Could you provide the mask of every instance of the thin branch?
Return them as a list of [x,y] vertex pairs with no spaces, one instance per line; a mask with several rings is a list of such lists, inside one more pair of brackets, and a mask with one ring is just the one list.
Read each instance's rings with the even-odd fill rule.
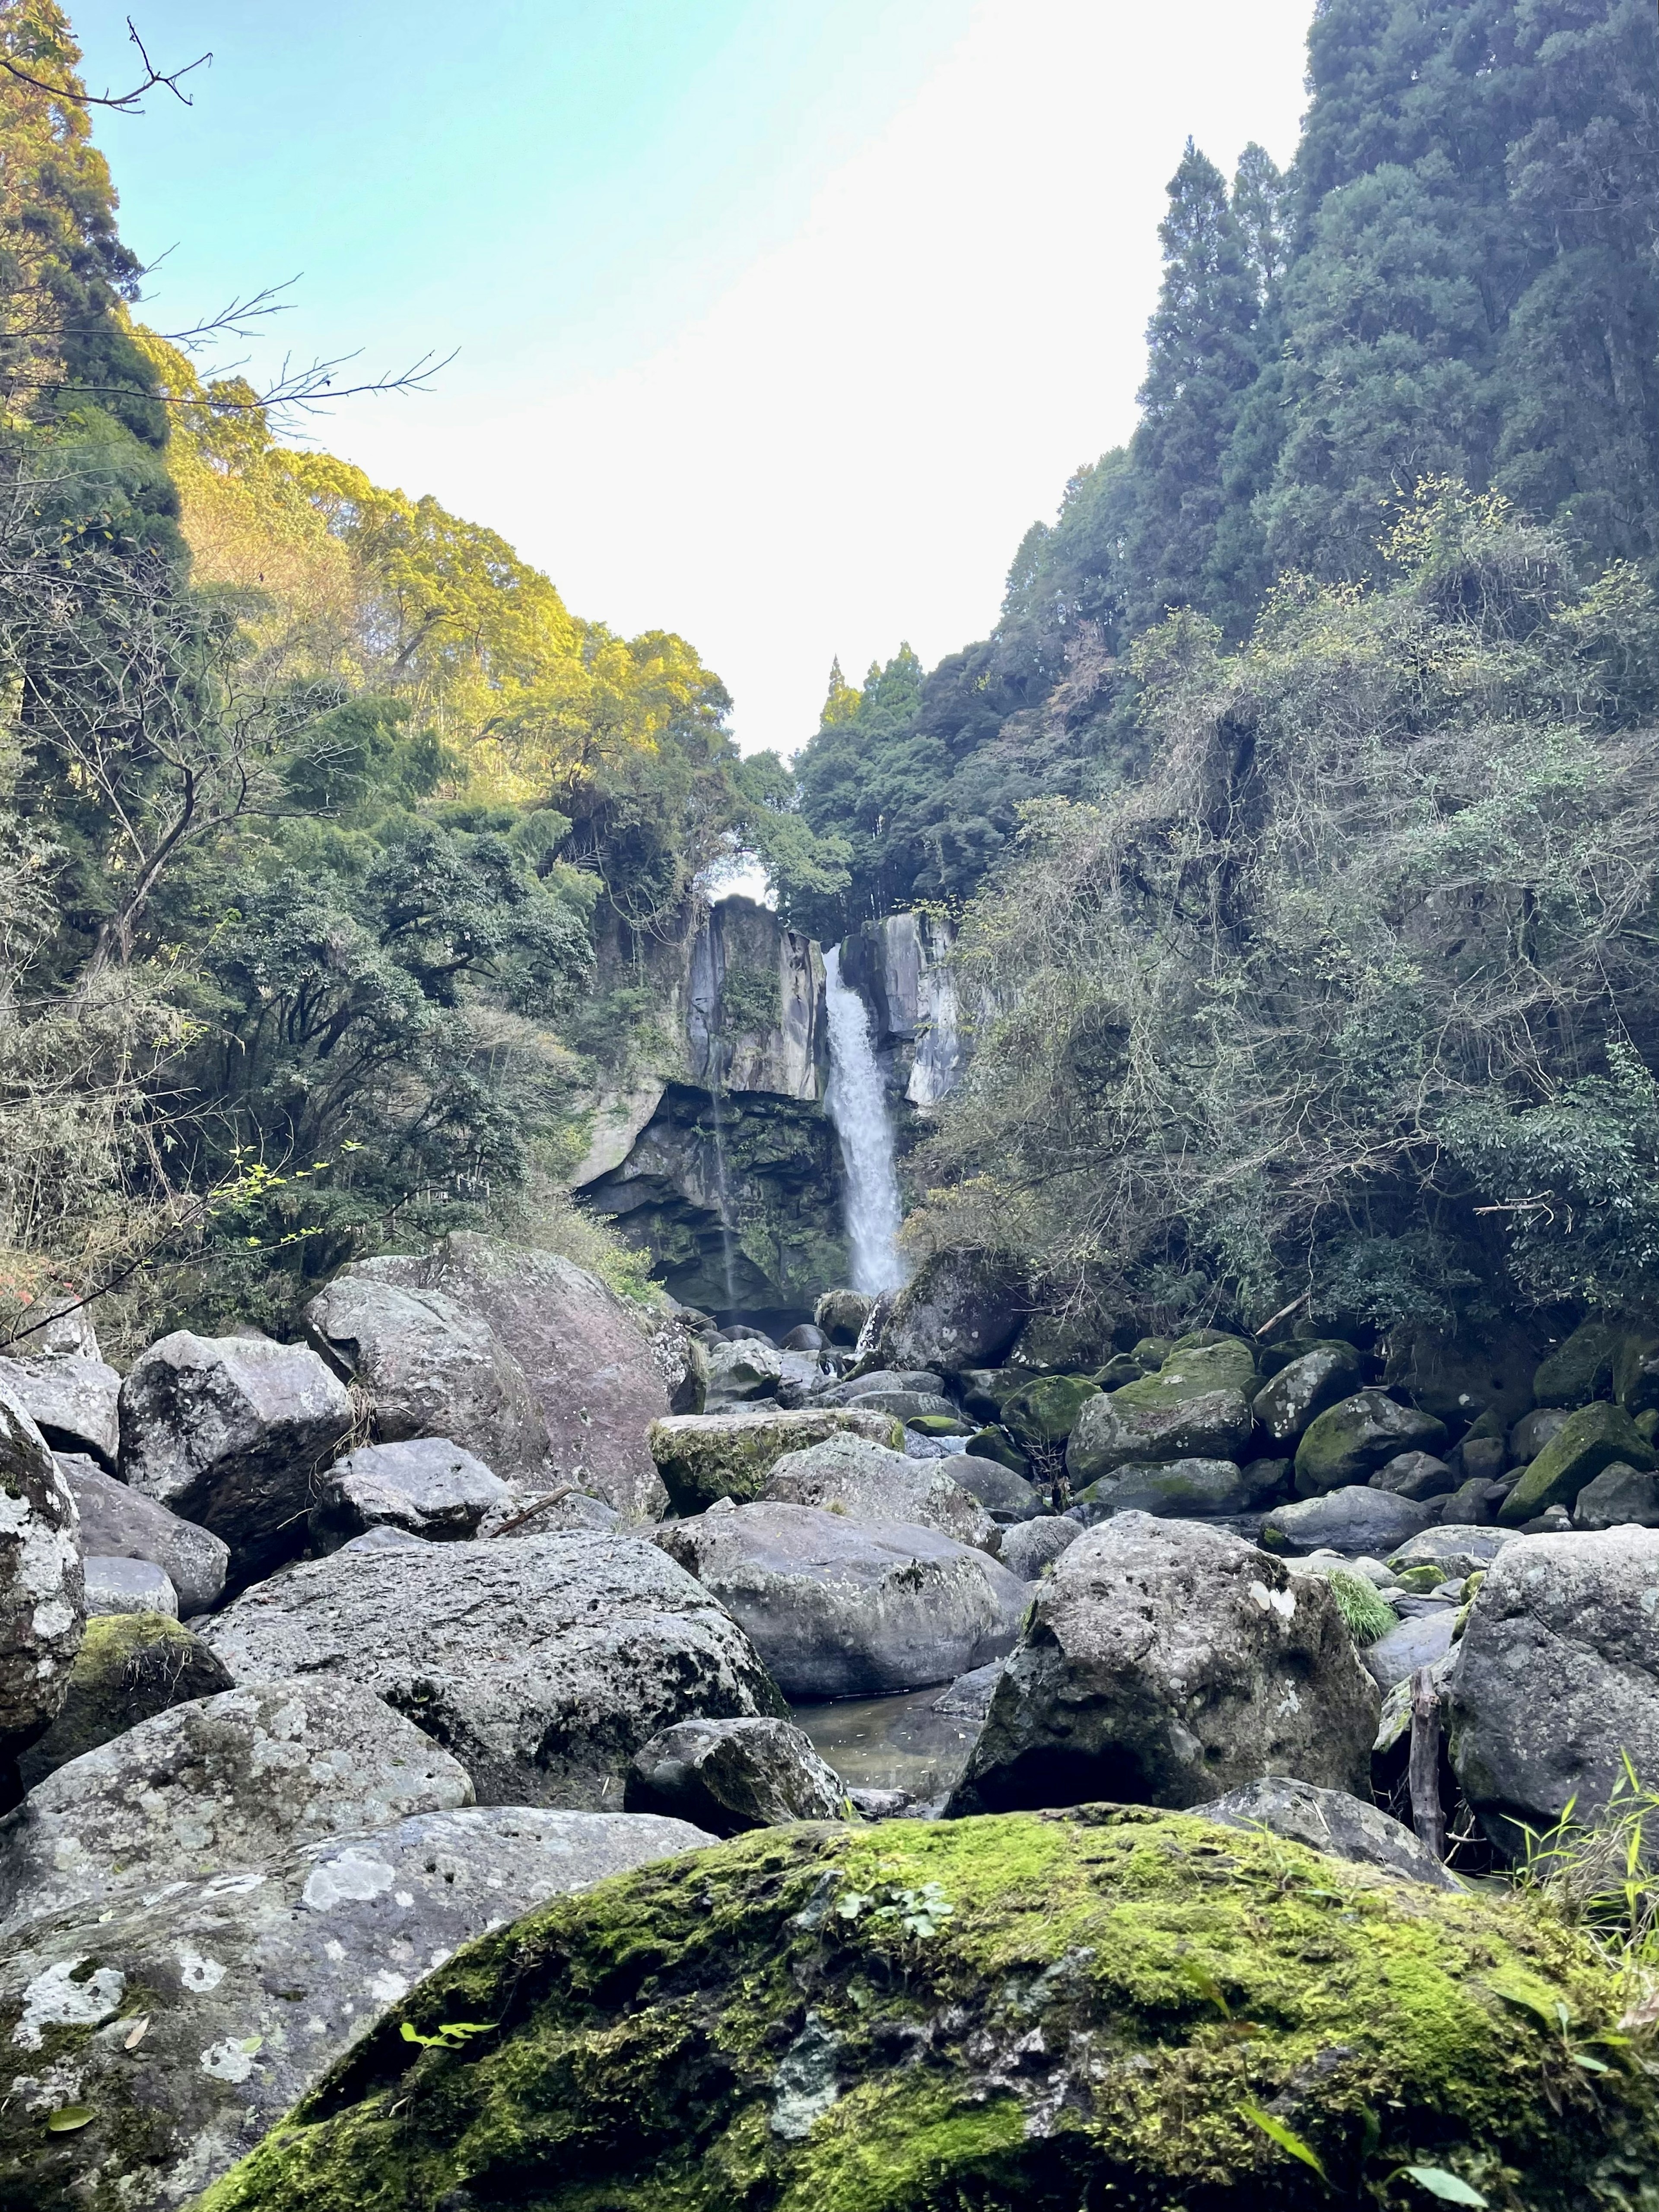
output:
[[202,66],[212,64],[211,50],[176,70],[163,73],[155,67],[130,16],[126,19],[130,41],[137,47],[146,73],[143,82],[123,94],[92,95],[76,86],[52,83],[33,76],[8,57],[0,54],[0,70],[21,84],[70,105],[137,114],[143,112],[137,103],[149,92],[159,88],[167,89],[185,106],[193,106],[193,98],[181,88],[181,80]]

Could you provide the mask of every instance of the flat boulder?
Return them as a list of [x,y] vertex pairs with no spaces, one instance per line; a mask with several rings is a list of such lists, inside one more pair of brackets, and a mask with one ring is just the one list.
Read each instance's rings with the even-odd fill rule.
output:
[[1304,1432],[1295,1455],[1295,1482],[1298,1495],[1307,1499],[1339,1489],[1367,1484],[1370,1476],[1405,1451],[1437,1452],[1446,1441],[1447,1431],[1443,1422],[1375,1389],[1353,1393],[1318,1414]]
[[83,1554],[150,1562],[165,1572],[175,1592],[179,1616],[188,1617],[210,1609],[224,1592],[229,1559],[228,1546],[210,1531],[179,1516],[108,1474],[85,1455],[58,1455],[58,1464],[75,1499],[79,1516],[78,1540]]
[[1266,1777],[1193,1810],[1195,1815],[1231,1827],[1267,1831],[1329,1856],[1375,1869],[1391,1878],[1462,1893],[1463,1886],[1409,1828],[1373,1804],[1344,1790],[1333,1790],[1283,1776]]
[[228,1671],[201,1639],[173,1618],[154,1612],[105,1614],[90,1620],[71,1669],[66,1699],[47,1732],[23,1753],[18,1765],[22,1785],[29,1790],[58,1768],[124,1734],[155,1714],[234,1687]]
[[121,1389],[121,1475],[134,1491],[207,1528],[228,1544],[234,1581],[242,1584],[266,1573],[301,1548],[313,1479],[329,1464],[353,1423],[352,1401],[338,1376],[308,1347],[245,1337],[210,1339],[179,1330],[161,1339],[134,1363]]
[[1363,1650],[1364,1663],[1384,1694],[1425,1667],[1433,1667],[1451,1650],[1457,1630],[1458,1611],[1452,1603],[1444,1603],[1405,1618]]
[[362,1446],[337,1461],[319,1477],[307,1524],[313,1551],[328,1552],[374,1526],[392,1526],[432,1541],[472,1537],[487,1513],[514,1503],[514,1493],[484,1463],[450,1438],[425,1437],[394,1443]]
[[1519,1846],[1516,1822],[1547,1829],[1573,1801],[1577,1819],[1588,1824],[1605,1807],[1628,1761],[1643,1778],[1659,1773],[1659,1531],[1623,1528],[1595,1534],[1522,1537],[1505,1546],[1488,1567],[1469,1611],[1449,1692],[1450,1753],[1463,1793],[1493,1843],[1511,1852]]
[[1267,1774],[1290,1774],[1324,1787],[1364,1789],[1381,1705],[1329,1587],[1313,1577],[1293,1583],[1283,1565],[1226,1530],[1125,1513],[1085,1534],[1036,1588],[1027,1625],[1000,1680],[985,1726],[948,1807],[952,1814],[1108,1800],[1170,1806],[1195,1805]]
[[1256,1395],[1252,1404],[1257,1423],[1277,1442],[1288,1444],[1299,1438],[1316,1416],[1357,1389],[1364,1374],[1364,1359],[1355,1346],[1341,1339],[1317,1342],[1283,1366]]
[[1363,1486],[1350,1486],[1274,1507],[1264,1519],[1260,1540],[1267,1549],[1306,1552],[1327,1548],[1343,1553],[1386,1557],[1434,1522],[1436,1506]]
[[652,1423],[647,1444],[675,1511],[684,1515],[697,1514],[720,1498],[747,1502],[759,1497],[775,1463],[783,1456],[845,1433],[896,1449],[902,1449],[903,1425],[888,1414],[850,1406],[792,1410],[754,1409],[702,1415],[673,1416]]
[[84,1582],[73,1495],[41,1433],[23,1409],[0,1391],[0,1810],[14,1801],[18,1790],[15,1761],[48,1729],[64,1703],[84,1625]]
[[960,1542],[987,1549],[994,1542],[996,1526],[982,1503],[953,1479],[955,1463],[915,1460],[863,1437],[844,1433],[785,1456],[774,1464],[760,1497],[763,1502],[801,1504],[843,1514],[853,1519],[904,1522],[936,1528]]
[[944,1681],[1008,1651],[1016,1638],[1026,1585],[982,1552],[914,1523],[860,1520],[799,1504],[758,1503],[716,1510],[663,1528],[655,1541],[714,1595],[747,1633],[786,1697],[796,1701],[873,1696]]
[[[0,1963],[0,2160],[9,2202],[34,2212],[68,2212],[89,2202],[166,2212],[192,2204],[382,2017],[402,2020],[409,1991],[465,1945],[556,1897],[715,1840],[681,1820],[620,1813],[573,1813],[528,1808],[472,1808],[416,1814],[368,1836],[319,1839],[260,1865],[202,1881],[182,1877],[106,1907],[83,1906],[32,1924]],[[46,2117],[64,2106],[82,2106],[93,2118],[78,2133],[52,2132]]]
[[1499,1524],[1513,1528],[1540,1516],[1554,1505],[1571,1509],[1582,1490],[1607,1467],[1619,1462],[1641,1472],[1659,1467],[1659,1457],[1622,1408],[1598,1401],[1573,1412],[1522,1474],[1498,1510]]
[[1073,1491],[1078,1492],[1127,1465],[1196,1458],[1238,1462],[1255,1425],[1248,1399],[1237,1387],[1188,1388],[1209,1371],[1196,1360],[1174,1356],[1153,1375],[1088,1401],[1081,1409],[1066,1445],[1066,1464]]
[[[1263,1495],[1235,1462],[1192,1456],[1160,1464],[1124,1465],[1090,1486],[1075,1498],[1071,1514],[1085,1526],[1092,1526],[1125,1510],[1145,1512],[1161,1518],[1185,1518],[1241,1515],[1255,1510]],[[1267,1494],[1277,1492],[1276,1478]]]
[[801,1729],[779,1718],[754,1718],[684,1721],[653,1737],[635,1753],[627,1778],[624,1802],[627,1811],[669,1814],[722,1836],[793,1821],[842,1819],[846,1814],[847,1788]]
[[120,1376],[115,1369],[97,1358],[74,1354],[46,1357],[0,1358],[0,1388],[29,1414],[52,1449],[89,1454],[112,1468],[118,1455]]
[[682,1718],[741,1717],[781,1711],[776,1691],[744,1632],[706,1589],[651,1543],[628,1534],[586,1532],[441,1546],[404,1538],[385,1547],[355,1544],[247,1591],[205,1626],[207,1639],[240,1682],[305,1674],[361,1683],[444,1745],[469,1771],[481,1802],[548,1803],[583,1810],[616,1803],[632,1753],[653,1735]]

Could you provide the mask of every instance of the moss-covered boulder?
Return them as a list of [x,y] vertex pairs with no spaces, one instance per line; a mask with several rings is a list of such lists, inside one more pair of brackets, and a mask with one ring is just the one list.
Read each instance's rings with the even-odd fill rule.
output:
[[890,1414],[854,1407],[822,1407],[799,1411],[763,1410],[671,1417],[653,1422],[647,1434],[651,1452],[675,1510],[684,1515],[698,1513],[722,1497],[741,1503],[757,1499],[779,1458],[848,1432],[902,1452],[904,1425]]
[[[1617,1980],[1562,1926],[1520,1905],[1416,1887],[1269,1835],[1222,1828],[1198,1817],[1103,1806],[1073,1813],[770,1832],[641,1870],[554,1905],[458,1954],[362,2041],[285,2125],[202,2200],[206,2212],[1078,2212],[1079,2206],[1207,2212],[1383,2202],[1387,2180],[1408,2162],[1451,2171],[1502,2205],[1564,2212],[1646,2204],[1659,2154],[1654,2082],[1612,2045],[1595,2075],[1574,2064],[1568,2045],[1613,2029],[1622,2008]],[[1253,2113],[1311,2145],[1331,2182],[1284,2150]]]
[[1085,1404],[1101,1394],[1099,1385],[1093,1379],[1074,1375],[1050,1375],[1030,1382],[1003,1401],[1002,1423],[1018,1444],[1030,1450],[1062,1443],[1069,1437]]
[[1371,1475],[1401,1453],[1411,1451],[1437,1452],[1447,1441],[1447,1430],[1438,1419],[1395,1400],[1379,1389],[1356,1392],[1318,1415],[1305,1430],[1297,1448],[1294,1485],[1300,1498],[1313,1498],[1340,1488],[1366,1484]]
[[1621,1331],[1604,1320],[1594,1317],[1583,1322],[1538,1364],[1533,1380],[1534,1403],[1542,1407],[1578,1407],[1590,1401],[1611,1386],[1613,1360],[1620,1346]]
[[1542,1515],[1549,1507],[1559,1504],[1571,1508],[1582,1490],[1607,1467],[1620,1461],[1640,1471],[1659,1467],[1659,1458],[1623,1409],[1600,1401],[1577,1410],[1524,1471],[1498,1510],[1499,1522],[1514,1528]]
[[170,1617],[154,1613],[98,1616],[91,1620],[70,1671],[68,1697],[51,1729],[19,1761],[23,1787],[30,1790],[56,1769],[121,1735],[141,1722],[179,1705],[231,1689],[234,1680],[220,1657],[198,1636]]

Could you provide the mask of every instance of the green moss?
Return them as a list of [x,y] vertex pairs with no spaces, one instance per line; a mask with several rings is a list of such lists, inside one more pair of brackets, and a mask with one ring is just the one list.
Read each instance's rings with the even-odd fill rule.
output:
[[187,1701],[230,1689],[233,1678],[211,1648],[177,1620],[155,1613],[95,1616],[89,1620],[72,1668],[66,1700],[51,1729],[19,1761],[24,1787],[32,1788],[58,1767],[120,1735],[146,1718]]
[[[1352,2201],[1407,2161],[1503,2180],[1502,2202],[1549,2212],[1652,2203],[1613,2174],[1659,2172],[1659,2124],[1647,2075],[1619,2061],[1593,2084],[1529,2014],[1501,2001],[1492,1978],[1520,1971],[1566,2003],[1579,2036],[1610,2028],[1621,2007],[1616,1981],[1565,1927],[1533,1906],[1402,1886],[1273,1838],[1217,1829],[1191,1816],[1102,1806],[1074,1814],[770,1831],[601,1884],[470,1948],[414,1992],[405,2011],[424,2032],[456,2017],[502,2024],[462,2054],[416,2051],[391,2020],[363,2041],[291,2121],[204,2200],[203,2212],[429,2212],[445,2200],[481,2212],[955,2212],[967,2207],[1075,2212],[1081,2203],[1205,2212],[1242,2204],[1304,2207]],[[1316,2147],[1337,2184],[1334,2197],[1243,2117],[1245,2100],[1270,2106]]]
[[1001,1419],[1012,1435],[1027,1449],[1062,1442],[1069,1436],[1086,1403],[1100,1395],[1099,1385],[1091,1379],[1071,1375],[1054,1375],[1031,1382],[1003,1401]]
[[1399,1626],[1399,1617],[1364,1577],[1338,1567],[1330,1571],[1325,1578],[1343,1618],[1359,1645],[1369,1645]]
[[1571,1507],[1583,1487],[1608,1465],[1622,1461],[1639,1469],[1651,1470],[1659,1462],[1652,1447],[1641,1437],[1627,1413],[1603,1401],[1596,1401],[1575,1411],[1530,1463],[1499,1508],[1498,1520],[1506,1526],[1518,1526],[1558,1504]]
[[803,1449],[844,1432],[854,1433],[896,1450],[903,1449],[904,1425],[894,1417],[854,1407],[672,1417],[653,1424],[648,1432],[649,1447],[675,1510],[684,1515],[696,1514],[723,1497],[744,1504],[758,1498],[776,1461],[787,1453]]

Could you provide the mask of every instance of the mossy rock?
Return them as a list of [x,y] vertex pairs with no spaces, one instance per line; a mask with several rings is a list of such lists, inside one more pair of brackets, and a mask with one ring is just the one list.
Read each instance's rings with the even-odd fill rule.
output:
[[803,1449],[847,1431],[899,1451],[903,1449],[904,1425],[890,1414],[849,1407],[823,1407],[804,1410],[738,1411],[714,1414],[672,1416],[651,1424],[647,1440],[675,1510],[684,1515],[696,1514],[723,1497],[744,1504],[757,1499],[776,1461],[787,1453]]
[[1659,1466],[1659,1455],[1642,1437],[1626,1411],[1603,1401],[1595,1401],[1576,1411],[1527,1468],[1499,1508],[1498,1521],[1512,1528],[1542,1515],[1551,1505],[1571,1507],[1582,1490],[1608,1466],[1621,1461],[1644,1473]]
[[1573,1408],[1586,1405],[1611,1385],[1613,1364],[1623,1332],[1604,1320],[1592,1317],[1582,1323],[1535,1368],[1533,1384],[1534,1400],[1537,1406]]
[[971,1425],[962,1420],[954,1414],[927,1413],[910,1416],[905,1423],[905,1427],[919,1435],[931,1437],[967,1436],[972,1433]]
[[217,1694],[234,1686],[232,1677],[217,1655],[198,1637],[171,1617],[149,1613],[90,1618],[71,1670],[67,1699],[48,1733],[22,1755],[18,1766],[24,1788],[31,1789],[58,1768],[123,1734],[143,1720],[190,1700]]
[[1136,1410],[1165,1407],[1220,1390],[1231,1390],[1249,1397],[1256,1385],[1255,1366],[1250,1347],[1237,1338],[1217,1337],[1212,1342],[1193,1342],[1185,1349],[1176,1347],[1155,1371],[1111,1393],[1115,1404]]
[[1099,1385],[1091,1378],[1071,1375],[1053,1375],[1029,1383],[1002,1402],[1002,1423],[1019,1444],[1029,1450],[1064,1442],[1069,1436],[1085,1403],[1100,1394]]
[[[1449,2168],[1503,2206],[1562,2212],[1649,2204],[1659,2157],[1655,2083],[1614,2045],[1594,2076],[1573,2064],[1552,2011],[1564,2004],[1576,2042],[1612,2029],[1622,2009],[1619,1982],[1562,1923],[1526,1905],[1412,1886],[1276,1838],[1135,1807],[944,1821],[774,1830],[657,1865],[556,1903],[457,1954],[365,2038],[286,2124],[201,2201],[200,2212],[822,2212],[1219,2211],[1384,2202],[1387,2180],[1405,2163]],[[1330,2187],[1248,2117],[1253,2105],[1313,2146]],[[448,2051],[410,2041],[455,2021],[492,2024]]]
[[1023,1477],[1030,1476],[1030,1462],[1014,1444],[1006,1431],[997,1425],[988,1425],[976,1431],[968,1439],[966,1455],[991,1461]]

